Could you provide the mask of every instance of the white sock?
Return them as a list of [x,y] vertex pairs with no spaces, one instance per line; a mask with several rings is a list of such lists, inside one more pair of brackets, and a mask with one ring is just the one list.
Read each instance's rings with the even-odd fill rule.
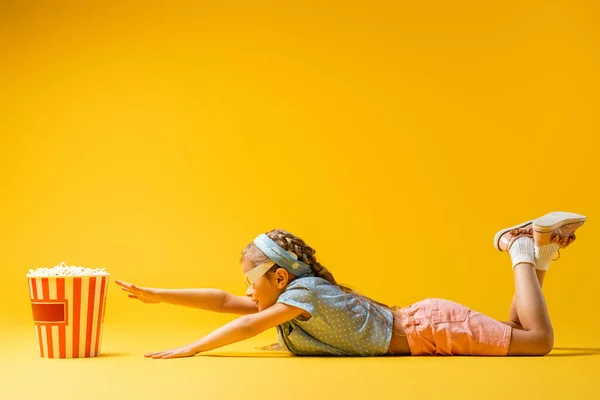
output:
[[545,271],[548,270],[550,264],[556,252],[559,248],[559,244],[555,243],[552,243],[547,245],[539,247],[537,245],[534,247],[534,251],[536,262],[536,269]]
[[535,260],[534,247],[535,243],[534,239],[528,236],[521,236],[516,239],[511,246],[509,250],[510,255],[512,260],[512,269],[519,263],[525,262],[533,264],[534,266],[536,265]]

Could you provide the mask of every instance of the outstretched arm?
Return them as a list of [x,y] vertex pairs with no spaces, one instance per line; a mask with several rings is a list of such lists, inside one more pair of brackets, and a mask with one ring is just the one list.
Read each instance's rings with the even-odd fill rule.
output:
[[[129,293],[129,298],[137,299],[145,303],[166,303],[218,312],[223,312],[223,306],[227,298],[233,296],[221,289],[205,288],[175,289],[167,289],[143,287],[137,286],[123,281],[115,280],[115,283],[120,286],[125,291]],[[237,301],[235,302],[236,308],[240,308]]]
[[259,334],[267,329],[274,327],[297,317],[305,311],[300,308],[281,303],[276,304],[260,312],[242,316],[228,323],[195,342],[177,349],[158,352],[145,353],[145,357],[150,357],[154,359],[163,358],[170,358],[187,357],[250,338]]
[[226,292],[225,298],[222,303],[221,310],[222,313],[230,313],[244,315],[256,313],[258,312],[258,308],[255,302],[246,296],[237,296]]

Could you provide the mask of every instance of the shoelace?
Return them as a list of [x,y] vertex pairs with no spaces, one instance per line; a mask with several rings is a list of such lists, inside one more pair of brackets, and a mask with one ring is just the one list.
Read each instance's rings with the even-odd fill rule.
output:
[[569,235],[571,236],[566,237],[559,234],[555,234],[551,239],[552,244],[553,243],[557,243],[562,248],[566,247],[572,243],[576,238],[575,234],[574,232]]
[[511,235],[515,236],[519,235],[526,234],[532,235],[533,231],[532,228],[515,228],[510,231]]
[[559,234],[555,234],[551,239],[551,242],[559,245],[558,253],[558,257],[557,258],[552,260],[553,261],[557,261],[560,257],[560,248],[565,248],[576,240],[576,237],[574,231],[570,236],[566,237],[563,236]]

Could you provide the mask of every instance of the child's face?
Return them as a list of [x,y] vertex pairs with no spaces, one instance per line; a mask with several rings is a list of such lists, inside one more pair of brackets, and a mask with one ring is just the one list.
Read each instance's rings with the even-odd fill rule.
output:
[[[247,288],[246,295],[257,303],[258,310],[261,311],[275,304],[280,295],[285,289],[289,281],[289,276],[287,271],[283,268],[278,268],[278,270],[273,274],[266,273],[256,280],[251,287]],[[246,260],[242,261],[242,272],[246,273],[254,267],[252,263]]]

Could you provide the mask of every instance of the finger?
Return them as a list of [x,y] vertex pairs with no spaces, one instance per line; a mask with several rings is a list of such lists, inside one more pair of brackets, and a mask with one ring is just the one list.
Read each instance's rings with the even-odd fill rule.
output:
[[136,294],[138,294],[133,292],[138,292],[139,294],[140,290],[136,288],[136,289],[129,288],[125,287],[122,287],[121,289],[127,292]]
[[127,288],[128,290],[133,291],[140,291],[140,288],[136,286],[133,284],[129,284]]
[[174,351],[169,352],[169,353],[162,356],[163,359],[171,358],[175,358],[180,357],[182,356],[180,352],[174,350]]
[[133,284],[132,284],[125,282],[121,282],[122,286],[123,287],[129,289],[133,289],[137,290],[139,288]]
[[128,297],[131,298],[138,299],[138,297],[132,294],[129,294]]
[[161,356],[171,352],[173,351],[169,350],[167,351],[161,351],[148,353],[149,355],[154,356]]

